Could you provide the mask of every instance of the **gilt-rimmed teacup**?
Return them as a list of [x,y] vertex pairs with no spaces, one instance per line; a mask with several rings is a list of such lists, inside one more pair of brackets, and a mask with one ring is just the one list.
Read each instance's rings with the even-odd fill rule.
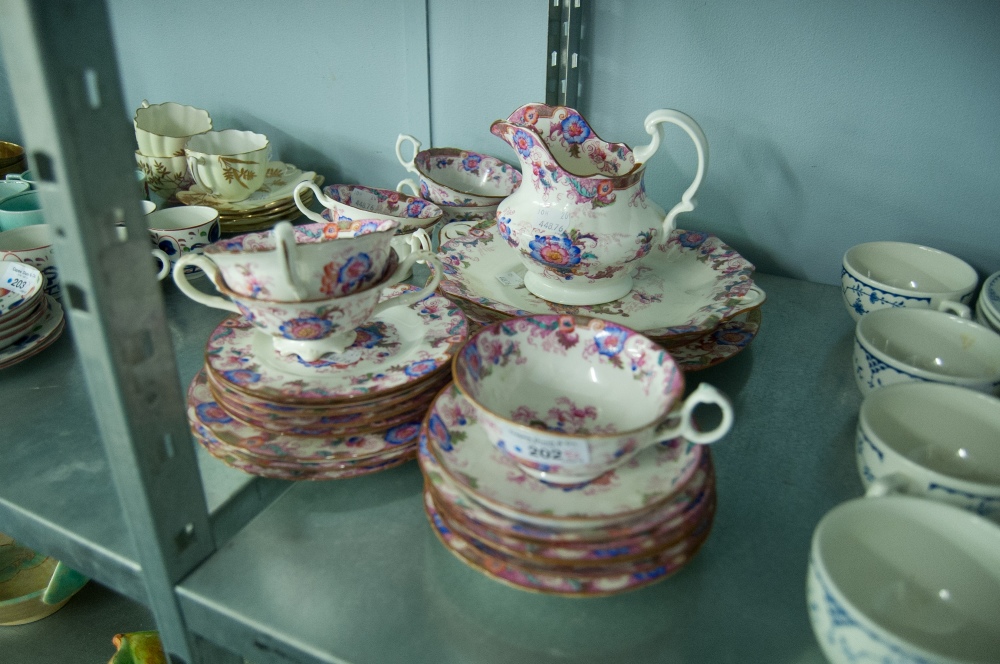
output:
[[184,155],[166,157],[148,156],[136,151],[135,158],[140,170],[144,176],[144,181],[149,191],[165,200],[170,198],[179,190],[186,190],[192,186],[193,180],[188,171],[187,160]]
[[[342,352],[356,340],[356,329],[377,313],[393,306],[407,306],[427,296],[438,286],[442,273],[442,267],[435,255],[425,252],[415,252],[396,266],[395,259],[389,261],[384,276],[370,287],[342,296],[299,301],[275,301],[243,296],[227,288],[219,270],[210,262],[199,263],[212,280],[217,291],[226,297],[205,294],[191,286],[183,273],[184,260],[178,262],[173,270],[174,279],[181,291],[193,300],[207,306],[241,314],[262,332],[271,336],[274,348],[278,353],[298,355],[303,361],[312,362],[330,352]],[[426,262],[431,269],[431,274],[422,289],[399,294],[379,302],[383,289],[400,281],[403,273],[419,260]]]
[[1000,517],[1000,399],[955,386],[936,383],[904,383],[879,389],[868,395],[861,406],[856,435],[856,459],[860,476],[870,496],[895,492],[942,501],[991,518]]
[[990,329],[961,316],[925,309],[903,308],[888,308],[870,312],[859,320],[856,327],[853,359],[856,383],[864,396],[878,388],[896,383],[929,381],[952,384],[992,394],[1000,387],[1000,335]]
[[[704,382],[687,399],[683,399],[684,377],[670,354],[642,334],[608,321],[568,315],[536,315],[495,323],[478,331],[454,357],[453,372],[456,386],[477,410],[480,424],[491,442],[511,456],[527,474],[553,484],[578,484],[588,482],[624,463],[637,452],[655,443],[680,437],[697,444],[713,443],[730,431],[733,415],[728,397]],[[722,411],[721,421],[713,429],[699,430],[692,419],[696,406],[715,403]]]
[[249,131],[228,129],[221,131],[210,131],[191,137],[184,148],[189,172],[194,181],[210,194],[223,201],[238,202],[247,199],[263,185],[270,155],[269,141],[265,135]]
[[[470,151],[453,148],[433,148],[421,151],[419,139],[401,133],[397,139],[395,150],[399,161],[404,168],[418,176],[420,196],[441,206],[484,206],[497,205],[516,190],[521,181],[521,174],[518,169],[494,157]],[[404,142],[412,143],[414,154],[409,161],[402,156],[401,147]]]
[[955,302],[967,306],[978,283],[978,275],[970,265],[956,257],[939,250],[911,243],[879,241],[860,244],[849,249],[843,256],[841,282],[843,298],[849,313],[856,320],[868,312],[883,308],[908,307],[940,309],[943,302]]
[[212,122],[208,111],[172,102],[151,105],[144,99],[142,105],[136,110],[133,122],[140,154],[152,157],[164,157],[183,156],[185,148],[191,136],[197,135],[212,130]]
[[189,264],[204,268],[210,262],[219,273],[226,288],[240,296],[277,301],[316,300],[349,295],[374,285],[382,276],[391,254],[393,235],[398,223],[391,220],[361,220],[292,226],[287,222],[281,222],[270,231],[250,233],[223,240],[206,247],[202,258],[189,260]]
[[57,267],[53,258],[52,246],[53,240],[51,228],[48,224],[38,224],[0,232],[0,261],[15,261],[31,265],[44,274],[46,279],[45,294],[58,299],[60,295],[59,275]]
[[[298,184],[292,194],[298,208],[306,217],[316,222],[325,223],[332,221],[350,221],[364,219],[393,220],[398,222],[397,234],[404,234],[420,229],[429,229],[441,219],[443,212],[441,208],[429,201],[415,196],[408,196],[397,191],[350,184],[340,184],[328,185],[321,190],[313,181],[305,181]],[[320,215],[303,204],[301,197],[305,189],[310,189],[319,203],[325,208]]]
[[[173,265],[184,256],[201,253],[205,247],[219,239],[221,234],[218,210],[207,206],[180,206],[155,210],[145,216],[152,242],[155,246],[166,254]],[[198,274],[197,268],[188,266],[188,274]]]
[[997,617],[1000,612],[1000,527],[983,518],[950,505],[907,496],[852,499],[837,506],[821,519],[813,534],[807,581],[807,604],[813,631],[825,657],[833,664],[882,663],[968,664],[997,661],[1000,645]]

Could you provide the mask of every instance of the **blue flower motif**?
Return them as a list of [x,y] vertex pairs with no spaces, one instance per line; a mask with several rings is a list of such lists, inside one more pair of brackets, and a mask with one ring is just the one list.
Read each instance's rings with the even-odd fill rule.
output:
[[230,370],[222,372],[222,376],[228,381],[237,385],[245,385],[258,382],[262,376],[258,373],[244,369],[238,369],[236,370]]
[[210,243],[215,242],[219,240],[221,236],[221,231],[219,222],[215,221],[209,229],[208,234],[208,239]]
[[428,421],[428,432],[433,437],[439,448],[446,452],[450,452],[454,449],[451,443],[451,437],[447,427],[438,413],[433,413]]
[[693,231],[689,231],[679,235],[678,240],[682,246],[689,248],[699,248],[708,238],[708,234]]
[[481,156],[474,154],[470,154],[463,159],[462,164],[463,168],[467,171],[475,171],[479,167],[481,160]]
[[285,338],[296,340],[305,340],[320,339],[330,335],[334,327],[332,322],[314,315],[310,315],[291,320],[285,321],[279,328],[279,330]]
[[173,256],[179,254],[180,250],[176,243],[172,240],[164,237],[158,244],[158,248],[169,256]]
[[220,407],[216,402],[206,402],[196,405],[196,412],[199,420],[205,423],[230,423],[232,419],[225,410]]
[[570,114],[560,124],[563,136],[568,143],[582,143],[592,134],[591,130],[584,119],[579,114]]
[[555,236],[543,236],[535,235],[535,239],[529,242],[530,257],[547,265],[560,269],[567,269],[580,263],[582,251],[580,247],[574,245],[569,237],[565,235],[561,237]]
[[381,222],[377,220],[366,220],[361,222],[360,221],[360,226],[355,232],[356,236],[374,232],[378,230]]
[[426,359],[413,362],[404,369],[405,374],[412,377],[419,377],[428,374],[437,368],[437,363],[432,359]]
[[534,140],[530,134],[522,129],[518,129],[514,132],[513,139],[513,144],[518,153],[527,158],[535,144]]
[[342,287],[342,292],[346,293],[353,292],[356,287],[362,283],[373,273],[371,257],[365,253],[359,253],[350,257],[338,271],[337,283]]
[[384,437],[385,441],[391,445],[400,445],[410,443],[419,435],[420,429],[419,423],[411,422],[394,427],[388,430]]
[[606,324],[604,328],[595,335],[595,344],[599,354],[609,357],[614,357],[621,353],[624,348],[625,342],[630,335],[628,330],[611,324]]

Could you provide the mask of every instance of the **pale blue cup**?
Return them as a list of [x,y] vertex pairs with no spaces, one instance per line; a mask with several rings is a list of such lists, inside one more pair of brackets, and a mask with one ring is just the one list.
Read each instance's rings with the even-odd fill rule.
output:
[[0,202],[1,202],[13,196],[27,191],[30,187],[30,183],[25,181],[13,180],[0,180]]
[[0,202],[0,231],[12,230],[12,229],[44,223],[44,217],[38,192],[33,190],[29,190],[9,197]]
[[6,181],[21,182],[27,182],[30,186],[35,183],[35,178],[33,172],[29,170],[27,170],[20,173],[13,173],[6,175]]

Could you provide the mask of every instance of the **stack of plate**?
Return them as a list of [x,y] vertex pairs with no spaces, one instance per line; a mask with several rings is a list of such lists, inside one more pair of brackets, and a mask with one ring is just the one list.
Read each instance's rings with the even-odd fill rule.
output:
[[[207,345],[205,366],[192,382],[188,394],[188,417],[197,440],[213,455],[232,466],[252,474],[281,479],[337,479],[370,473],[401,464],[415,456],[420,423],[436,392],[450,379],[450,358],[467,337],[468,325],[461,311],[444,298],[434,295],[413,305],[387,308],[359,329],[355,343],[341,353],[330,353],[311,363],[294,356],[279,355],[272,349],[271,338],[240,317],[226,318],[212,334]],[[414,287],[398,286],[386,290],[387,295]]]
[[[314,181],[319,187],[325,178],[310,171],[303,172],[295,166],[278,161],[269,162],[263,186],[245,200],[237,202],[224,201],[213,196],[198,184],[185,191],[177,192],[176,197],[182,204],[208,206],[217,209],[220,214],[220,226],[223,233],[241,233],[269,229],[280,220],[295,220],[301,216],[292,195],[295,188],[301,181]],[[302,195],[303,203],[309,206],[313,200],[313,193],[307,189]]]
[[438,289],[460,305],[473,324],[485,324],[532,314],[571,314],[605,319],[632,328],[669,350],[683,371],[704,369],[731,358],[748,346],[759,330],[764,293],[752,280],[754,266],[712,234],[676,229],[666,241],[654,247],[633,272],[634,288],[626,297],[605,304],[586,306],[559,305],[532,295],[523,285],[525,269],[516,251],[505,243],[492,220],[475,225],[457,237],[446,232],[439,252],[446,273]]
[[1000,333],[1000,271],[989,276],[985,281],[978,297],[976,307],[976,321]]
[[40,352],[58,339],[64,328],[63,310],[56,300],[45,294],[46,280],[42,273],[30,265],[14,262],[0,262],[0,369],[16,364]]
[[436,398],[421,429],[419,460],[425,479],[425,507],[434,530],[445,546],[462,561],[486,575],[518,588],[550,594],[581,596],[606,595],[635,589],[665,578],[689,562],[707,538],[712,525],[716,502],[714,473],[708,448],[675,439],[646,449],[628,463],[583,486],[571,488],[551,486],[525,475],[511,459],[491,443],[477,422],[475,408],[450,384]]

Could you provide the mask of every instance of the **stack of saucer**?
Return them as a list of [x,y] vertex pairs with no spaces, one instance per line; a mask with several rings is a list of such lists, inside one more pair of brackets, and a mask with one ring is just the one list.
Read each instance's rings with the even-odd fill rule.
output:
[[1000,333],[1000,271],[989,276],[985,281],[977,300],[975,311],[976,321]]
[[[247,473],[281,479],[338,479],[371,473],[404,463],[415,455],[420,422],[436,392],[449,380],[450,359],[467,337],[467,324],[460,310],[442,297],[434,295],[414,304],[385,309],[359,328],[354,343],[342,352],[331,352],[312,362],[276,352],[269,336],[241,317],[226,318],[213,332],[206,347],[206,364],[191,384],[188,394],[188,417],[197,440],[214,456]],[[384,289],[383,299],[414,288],[409,285]]]
[[[296,186],[303,181],[311,181],[320,186],[325,178],[311,171],[302,171],[293,165],[277,161],[268,163],[263,185],[248,198],[237,202],[225,201],[213,195],[197,184],[187,190],[177,192],[176,198],[185,205],[200,205],[212,207],[219,211],[222,233],[240,233],[268,229],[280,220],[295,220],[301,216],[292,196]],[[302,203],[309,205],[313,200],[312,192],[305,192]]]
[[705,541],[712,526],[716,502],[714,472],[708,448],[676,439],[647,448],[626,464],[579,488],[553,487],[524,473],[514,461],[490,442],[477,420],[477,412],[453,384],[437,395],[421,431],[419,461],[425,477],[425,507],[433,529],[446,548],[466,564],[492,578],[521,589],[559,595],[599,596],[637,589],[667,577],[689,562]]
[[46,281],[44,275],[31,265],[14,262],[0,262],[0,369],[16,364],[40,352],[58,339],[64,328],[63,310],[56,300],[45,294]]

